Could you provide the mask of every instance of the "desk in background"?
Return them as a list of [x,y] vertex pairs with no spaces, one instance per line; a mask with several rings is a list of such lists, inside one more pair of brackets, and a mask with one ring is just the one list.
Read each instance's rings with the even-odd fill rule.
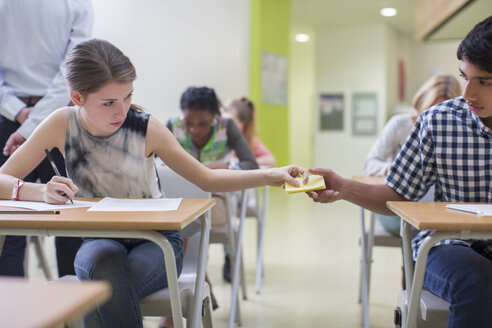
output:
[[410,225],[420,230],[436,230],[431,235],[424,240],[419,249],[414,272],[407,272],[406,277],[406,282],[408,302],[408,313],[406,323],[403,327],[412,328],[417,326],[418,308],[422,291],[426,265],[428,254],[433,245],[438,242],[445,239],[469,239],[492,238],[492,217],[481,216],[474,214],[448,209],[444,206],[449,203],[441,202],[411,202],[407,201],[399,202],[392,201],[387,203],[387,207],[402,218],[402,230],[403,248],[405,267],[412,267],[412,255],[410,235]]
[[28,328],[43,328],[60,327],[66,322],[81,316],[83,313],[96,307],[97,304],[106,301],[109,297],[111,293],[109,284],[101,281],[95,282],[96,281],[53,283],[48,283],[40,281],[28,281],[24,279],[14,278],[0,278],[0,326],[5,327]]
[[[174,211],[138,212],[90,212],[85,208],[79,208],[61,209],[59,215],[52,215],[36,214],[28,215],[0,214],[0,248],[3,244],[5,235],[37,235],[75,237],[124,238],[140,238],[149,240],[156,243],[163,250],[166,266],[169,292],[171,296],[173,319],[176,327],[183,327],[182,311],[178,285],[175,259],[172,247],[166,238],[155,230],[181,230],[197,218],[202,219],[201,230],[202,236],[200,242],[200,259],[195,288],[196,292],[193,306],[192,327],[199,327],[201,315],[201,304],[208,246],[208,241],[210,229],[210,223],[202,215],[216,203],[214,199],[183,199],[178,210]],[[30,310],[26,309],[26,314]]]

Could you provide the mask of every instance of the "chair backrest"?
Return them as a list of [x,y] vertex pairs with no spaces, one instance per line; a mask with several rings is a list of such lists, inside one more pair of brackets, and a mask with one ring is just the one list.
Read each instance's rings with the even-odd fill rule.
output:
[[[205,191],[200,188],[185,178],[179,175],[168,166],[156,163],[156,168],[159,180],[159,184],[164,195],[168,198],[211,198],[211,193]],[[180,232],[183,237],[190,237],[200,230],[200,220],[196,220]]]
[[[167,166],[160,165],[156,167],[161,188],[166,197],[171,198],[211,198],[211,193],[204,191],[200,188],[175,172]],[[183,261],[183,266],[182,275],[189,272],[195,274],[198,261],[199,254],[200,232],[201,224],[200,220],[196,220],[181,231],[183,237],[188,238],[187,247]],[[205,215],[209,215],[208,211]]]

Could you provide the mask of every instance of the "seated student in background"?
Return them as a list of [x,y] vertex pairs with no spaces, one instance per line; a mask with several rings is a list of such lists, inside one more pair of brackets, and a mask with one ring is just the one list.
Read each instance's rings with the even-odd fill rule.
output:
[[252,150],[258,164],[265,167],[272,167],[276,165],[276,159],[272,153],[260,140],[257,136],[258,131],[255,112],[255,106],[253,102],[246,97],[240,97],[229,100],[221,109],[221,111],[224,117],[231,117],[242,132]]
[[[81,197],[158,198],[163,196],[159,190],[154,161],[154,153],[175,171],[205,190],[216,192],[256,187],[266,184],[281,186],[286,180],[295,184],[294,176],[305,173],[303,169],[293,166],[263,170],[240,171],[226,170],[210,170],[186,152],[164,125],[132,104],[133,82],[136,78],[136,71],[129,59],[117,48],[108,41],[94,39],[77,44],[70,53],[66,62],[66,75],[72,100],[75,106],[61,108],[53,112],[13,154],[0,169],[0,199],[10,199],[15,186],[21,186],[20,181],[44,159],[44,150],[57,148],[64,154],[68,178],[55,176],[46,184],[24,183],[15,195],[21,200],[38,201],[62,205],[77,195]],[[109,301],[88,314],[84,318],[85,327],[143,327],[139,303],[140,299],[159,289],[166,287],[166,271],[161,249],[155,244],[145,240],[132,239],[86,238],[76,256],[74,267],[78,278],[84,280],[108,280],[113,292]],[[183,245],[179,231],[161,231],[174,248],[178,273],[182,269]]]
[[[392,213],[386,206],[386,201],[417,201],[435,184],[435,200],[446,202],[492,202],[492,159],[492,19],[491,15],[472,29],[458,47],[457,56],[460,61],[460,71],[464,80],[464,96],[449,100],[434,106],[420,114],[414,127],[386,177],[386,185],[371,185],[344,178],[329,169],[311,169],[311,173],[323,175],[328,189],[307,193],[316,202],[326,203],[344,199],[375,212],[388,215]],[[450,303],[448,327],[479,328],[489,327],[492,320],[492,240],[446,240],[435,244],[429,253],[423,286]],[[414,261],[421,242],[432,232],[420,231],[412,242]]]
[[[180,105],[183,115],[168,121],[167,126],[184,149],[194,157],[211,169],[223,168],[221,169],[248,170],[257,169],[258,165],[249,145],[232,119],[221,117],[220,108],[220,102],[216,95],[214,89],[206,87],[188,87],[181,96]],[[224,199],[223,195],[214,194],[217,204],[212,209],[212,229],[226,224],[226,216]],[[228,254],[230,250],[226,247],[225,263],[223,271],[225,280],[230,282],[230,258]],[[217,304],[213,296],[213,307],[217,308]],[[234,151],[238,158],[232,157]]]
[[[425,110],[432,106],[451,98],[457,97],[461,95],[461,87],[459,82],[451,75],[436,75],[431,77],[422,85],[413,98],[412,105],[416,109],[416,113],[407,113],[394,115],[387,123],[365,159],[363,171],[365,175],[372,176],[386,176],[393,162],[408,136],[419,115]],[[396,236],[400,235],[400,218],[397,216],[388,216],[376,214],[377,219],[386,230]]]

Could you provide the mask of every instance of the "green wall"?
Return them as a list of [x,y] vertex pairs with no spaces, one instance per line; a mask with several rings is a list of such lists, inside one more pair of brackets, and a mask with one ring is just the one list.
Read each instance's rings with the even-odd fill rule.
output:
[[259,137],[274,154],[277,160],[277,166],[289,165],[289,115],[288,104],[283,106],[268,104],[262,102],[261,78],[261,56],[263,51],[270,52],[285,57],[289,60],[289,45],[291,10],[291,0],[251,0],[251,32],[250,95],[256,106],[258,124],[259,126]]

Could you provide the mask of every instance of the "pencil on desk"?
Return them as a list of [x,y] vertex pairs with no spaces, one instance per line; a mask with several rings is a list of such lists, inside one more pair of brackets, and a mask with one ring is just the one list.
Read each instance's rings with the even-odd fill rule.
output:
[[[48,149],[45,149],[45,151],[47,158],[51,165],[54,171],[57,176],[62,177],[62,176],[59,171],[51,155],[51,154]],[[73,206],[73,204],[74,204],[72,199],[69,199]]]
[[57,214],[61,213],[57,210],[38,210],[40,211],[32,210],[17,210],[19,211],[13,210],[2,210],[1,209],[0,214]]

